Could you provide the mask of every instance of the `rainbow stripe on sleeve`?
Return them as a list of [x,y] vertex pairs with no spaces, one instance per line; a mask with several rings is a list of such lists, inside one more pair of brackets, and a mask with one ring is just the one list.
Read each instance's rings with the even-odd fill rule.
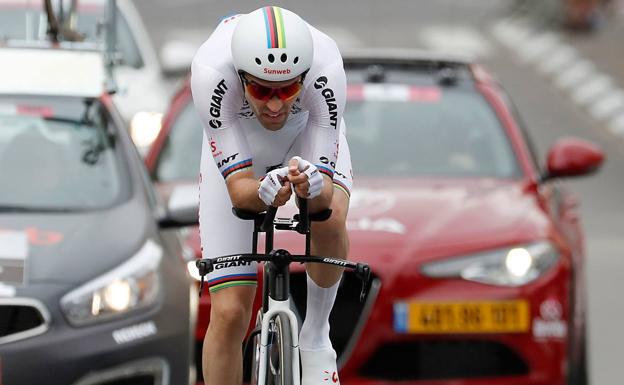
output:
[[250,286],[257,285],[257,273],[252,273],[248,274],[234,274],[228,275],[210,280],[208,282],[209,291],[214,292],[228,287],[237,286]]
[[329,168],[325,166],[316,164],[316,166],[320,172],[330,177],[331,178],[333,178],[334,171]]
[[252,164],[252,159],[247,159],[240,162],[234,164],[228,167],[221,171],[223,177],[226,179],[230,176],[238,172],[251,168],[253,163]]
[[345,184],[335,179],[333,181],[334,187],[344,192],[347,196],[348,197],[350,197],[350,191]]

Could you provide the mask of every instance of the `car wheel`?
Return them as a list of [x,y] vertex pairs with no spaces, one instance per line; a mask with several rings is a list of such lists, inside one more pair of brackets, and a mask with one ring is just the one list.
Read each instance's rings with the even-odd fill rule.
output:
[[585,336],[583,336],[582,347],[581,353],[577,362],[573,363],[569,371],[569,385],[589,385],[589,382],[587,366],[587,351],[586,347]]
[[[576,338],[580,339],[580,353],[575,361],[571,353],[572,349],[569,350],[570,362],[569,360],[568,378],[567,385],[589,385],[588,366],[587,341],[587,330],[586,314],[584,314],[583,326],[579,336],[572,336],[576,337],[571,340],[572,344]],[[569,330],[572,330],[571,325]]]

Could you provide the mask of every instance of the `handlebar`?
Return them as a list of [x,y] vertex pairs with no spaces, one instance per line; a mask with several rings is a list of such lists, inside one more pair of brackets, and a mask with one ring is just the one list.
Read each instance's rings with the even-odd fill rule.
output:
[[265,232],[269,231],[269,227],[273,225],[274,221],[278,208],[274,206],[269,206],[269,207],[264,217],[264,219],[260,228],[261,232]]
[[[201,259],[196,261],[196,265],[199,271],[201,278],[199,293],[201,297],[204,280],[204,276],[213,271],[214,264],[227,261],[263,262],[272,261],[276,263],[287,264],[294,262],[302,263],[306,262],[327,264],[353,270],[355,274],[362,282],[362,290],[360,294],[360,301],[363,301],[366,295],[370,277],[370,268],[367,264],[350,262],[346,260],[329,257],[310,256],[310,221],[324,221],[330,218],[333,210],[327,209],[317,213],[310,214],[308,210],[308,200],[297,197],[299,209],[299,213],[290,218],[275,218],[278,208],[270,205],[266,212],[258,213],[233,207],[232,211],[235,216],[241,219],[254,221],[254,232],[253,236],[254,242],[253,253],[223,256],[212,259]],[[292,230],[306,235],[306,255],[293,255],[283,249],[272,250],[273,240],[273,229],[284,230]],[[267,253],[258,255],[256,246],[259,231],[267,233]]]
[[234,207],[232,209],[233,214],[237,217],[244,220],[254,220],[255,226],[254,228],[256,232],[269,232],[272,226],[276,226],[277,229],[284,230],[294,230],[301,234],[305,234],[309,233],[309,225],[311,221],[324,221],[330,218],[332,210],[328,209],[315,213],[309,213],[308,208],[308,199],[297,198],[299,207],[299,213],[295,215],[289,223],[297,225],[290,227],[285,226],[289,219],[279,218],[279,222],[275,219],[278,208],[270,205],[266,212],[258,213],[251,211]]
[[196,265],[202,278],[199,295],[201,296],[204,276],[213,271],[214,265],[223,262],[239,261],[244,262],[264,262],[271,261],[279,263],[289,264],[294,262],[299,263],[315,263],[324,264],[342,267],[353,271],[357,277],[362,281],[362,289],[360,295],[360,301],[363,301],[366,295],[370,278],[370,268],[367,264],[329,257],[302,255],[295,255],[281,249],[271,251],[269,254],[255,254],[251,253],[243,254],[236,254],[218,257],[213,259],[204,259],[196,260]]

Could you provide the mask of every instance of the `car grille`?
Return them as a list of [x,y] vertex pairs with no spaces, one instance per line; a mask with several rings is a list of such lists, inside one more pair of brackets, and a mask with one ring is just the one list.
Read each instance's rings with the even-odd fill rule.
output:
[[[330,316],[330,336],[333,346],[337,353],[339,366],[343,365],[347,360],[372,307],[380,286],[380,280],[371,273],[371,284],[370,284],[363,302],[359,301],[361,289],[361,281],[351,272],[345,272],[343,276],[333,309]],[[307,285],[305,272],[292,272],[290,276],[290,284],[291,300],[293,304],[293,310],[297,316],[300,329],[305,318]],[[248,344],[247,349],[244,353],[244,380],[248,382],[250,378],[251,356],[251,344]],[[198,358],[196,363],[198,370],[198,380],[201,380],[201,358]],[[201,342],[196,345],[196,357],[201,357]]]
[[[360,303],[361,281],[351,272],[345,272],[342,279],[330,317],[330,336],[333,346],[337,353],[339,366],[345,363],[358,336],[369,314],[381,283],[378,278],[371,274],[371,282],[364,301]],[[291,293],[300,321],[299,328],[305,318],[307,285],[305,272],[291,274]]]
[[525,361],[516,353],[505,345],[492,341],[470,340],[431,340],[427,341],[399,342],[384,344],[377,350],[361,368],[359,374],[366,378],[398,381],[403,380],[443,380],[463,378],[524,375],[528,374],[528,367]]
[[151,375],[138,375],[127,378],[109,381],[97,384],[100,385],[152,385],[156,384],[156,379]]
[[0,344],[4,343],[11,342],[43,333],[47,329],[46,320],[47,318],[45,309],[38,301],[27,299],[10,298],[12,299],[0,299]]

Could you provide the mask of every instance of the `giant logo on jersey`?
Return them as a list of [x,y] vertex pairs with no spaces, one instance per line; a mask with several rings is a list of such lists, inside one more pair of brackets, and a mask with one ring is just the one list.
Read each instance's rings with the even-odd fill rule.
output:
[[210,105],[210,114],[214,119],[210,120],[209,125],[214,129],[221,129],[222,123],[220,119],[221,115],[221,106],[223,98],[228,87],[226,86],[225,79],[222,79],[217,85],[213,91],[213,95],[211,98],[212,101]]
[[335,97],[335,94],[332,88],[327,88],[328,80],[326,76],[322,76],[317,78],[314,84],[315,89],[321,90],[321,94],[324,98],[327,105],[328,109],[330,124],[335,130],[337,127],[337,115],[338,113],[337,108],[338,108]]
[[220,168],[225,165],[234,160],[240,154],[238,153],[226,157],[217,163],[218,168]]
[[333,168],[337,167],[336,166],[335,162],[330,161],[326,156],[321,156],[319,159],[321,163],[330,165]]

